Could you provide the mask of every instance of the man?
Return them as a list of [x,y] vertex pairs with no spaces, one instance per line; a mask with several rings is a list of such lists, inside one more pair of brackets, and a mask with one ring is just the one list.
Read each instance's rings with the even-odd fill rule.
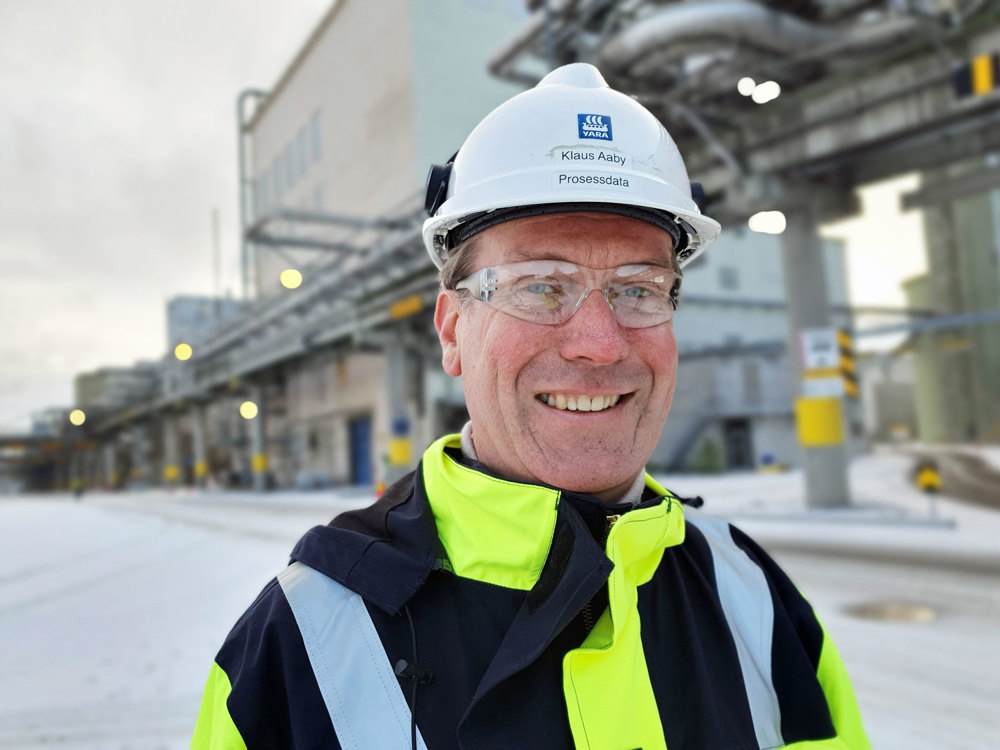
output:
[[456,748],[741,748],[857,749],[869,747],[840,658],[806,601],[766,553],[736,529],[687,507],[643,472],[670,410],[678,354],[671,324],[682,268],[718,233],[718,224],[698,213],[678,150],[660,123],[634,100],[609,89],[595,68],[576,63],[557,70],[489,115],[469,137],[450,165],[431,172],[424,239],[443,279],[435,315],[446,373],[462,377],[471,420],[462,432],[431,444],[416,471],[393,485],[376,504],[309,531],[292,552],[292,563],[261,594],[227,638],[212,668],[193,747]]

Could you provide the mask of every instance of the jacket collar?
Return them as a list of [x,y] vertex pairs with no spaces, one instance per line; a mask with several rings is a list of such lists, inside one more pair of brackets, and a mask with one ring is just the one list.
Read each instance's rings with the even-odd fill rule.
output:
[[446,449],[461,449],[457,436],[451,434],[436,441],[425,452],[422,463],[423,483],[448,567],[457,575],[508,588],[530,590],[538,579],[552,543],[561,492],[555,488],[506,480],[461,463]]
[[[397,613],[423,583],[432,569],[440,565],[460,575],[500,586],[528,591],[536,584],[550,552],[560,505],[571,505],[603,547],[608,515],[631,511],[630,505],[608,506],[591,497],[537,484],[515,482],[491,474],[488,468],[476,462],[467,465],[460,460],[460,439],[456,433],[435,441],[424,454],[417,471],[394,483],[373,506],[339,515],[327,526],[317,526],[306,533],[294,548],[290,559],[300,561],[345,585],[390,614]],[[637,510],[659,505],[669,493],[646,475],[647,488],[655,497],[642,503]]]

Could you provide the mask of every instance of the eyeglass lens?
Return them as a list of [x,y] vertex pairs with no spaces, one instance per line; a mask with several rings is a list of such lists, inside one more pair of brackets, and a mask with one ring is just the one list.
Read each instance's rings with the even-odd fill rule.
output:
[[597,270],[562,261],[529,261],[482,269],[458,284],[457,288],[470,289],[477,298],[519,319],[542,324],[559,324],[566,321],[577,311],[591,291],[601,290],[621,326],[633,328],[651,327],[671,320],[676,303],[675,274],[671,269],[659,266],[635,265],[603,270]]

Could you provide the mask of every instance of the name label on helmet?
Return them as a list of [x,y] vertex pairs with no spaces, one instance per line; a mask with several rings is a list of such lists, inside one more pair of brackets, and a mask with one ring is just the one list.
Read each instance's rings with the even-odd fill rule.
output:
[[578,123],[579,137],[597,139],[609,141],[613,140],[611,119],[608,115],[590,114],[578,114]]
[[580,161],[599,162],[610,166],[623,167],[628,168],[629,157],[624,154],[600,149],[582,148],[575,149],[570,148],[558,150],[558,157],[560,161]]
[[613,188],[633,193],[637,191],[637,187],[631,183],[627,176],[610,173],[564,172],[553,176],[553,188]]

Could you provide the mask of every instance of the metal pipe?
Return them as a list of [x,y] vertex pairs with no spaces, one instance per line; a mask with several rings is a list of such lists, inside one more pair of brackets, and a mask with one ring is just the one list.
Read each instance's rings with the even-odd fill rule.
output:
[[530,21],[509,40],[501,46],[488,61],[487,68],[491,76],[528,86],[533,86],[539,81],[538,77],[521,73],[511,69],[511,65],[515,58],[535,44],[540,36],[546,33],[555,18],[565,13],[577,0],[547,0],[544,9],[533,14]]
[[404,216],[384,218],[380,217],[370,218],[343,214],[296,209],[281,208],[261,217],[248,228],[251,233],[261,230],[268,222],[281,219],[303,223],[326,224],[338,225],[360,230],[377,229],[398,229],[405,228],[413,224],[415,220],[410,216]]
[[275,236],[262,233],[248,233],[247,237],[255,243],[275,247],[294,247],[337,252],[355,253],[359,252],[359,248],[348,243],[284,236]]
[[599,67],[625,74],[632,65],[655,50],[703,39],[707,41],[721,38],[732,43],[739,42],[772,52],[786,55],[793,54],[815,45],[827,43],[834,38],[834,32],[802,21],[792,16],[746,0],[721,0],[711,3],[679,3],[663,9],[636,23],[609,39],[598,52]]
[[243,298],[249,300],[248,243],[245,234],[246,227],[250,223],[249,208],[246,194],[247,190],[247,163],[246,134],[245,105],[248,100],[265,98],[268,92],[257,89],[245,89],[238,95],[236,107],[237,111],[238,185],[239,213],[240,226],[239,231],[241,242],[241,265]]
[[669,101],[668,106],[690,125],[709,147],[733,173],[734,177],[739,178],[744,176],[745,170],[732,152],[717,138],[704,120],[689,108],[677,101]]

